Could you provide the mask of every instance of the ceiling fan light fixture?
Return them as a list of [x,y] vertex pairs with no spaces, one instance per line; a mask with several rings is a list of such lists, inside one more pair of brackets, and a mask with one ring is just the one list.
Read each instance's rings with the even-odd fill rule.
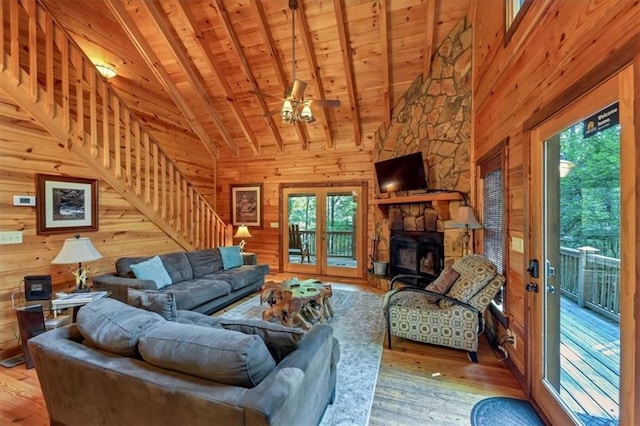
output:
[[309,105],[305,104],[300,114],[300,118],[305,122],[310,123],[316,120]]

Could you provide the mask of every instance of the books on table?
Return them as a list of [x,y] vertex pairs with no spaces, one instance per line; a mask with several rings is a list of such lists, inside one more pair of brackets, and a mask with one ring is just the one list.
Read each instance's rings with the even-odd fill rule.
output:
[[96,292],[75,293],[59,295],[59,297],[51,301],[52,305],[54,309],[60,309],[68,307],[79,306],[93,301],[107,296],[107,291],[94,291]]

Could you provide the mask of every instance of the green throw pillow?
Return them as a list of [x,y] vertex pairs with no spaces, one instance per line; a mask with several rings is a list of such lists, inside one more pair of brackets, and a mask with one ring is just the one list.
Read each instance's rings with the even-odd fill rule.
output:
[[172,283],[171,279],[162,262],[159,256],[155,256],[148,260],[140,263],[129,265],[136,278],[146,280],[151,280],[155,282],[158,289],[164,288]]
[[219,247],[219,249],[222,261],[223,267],[226,270],[232,269],[243,265],[243,260],[239,246],[231,246],[227,247]]

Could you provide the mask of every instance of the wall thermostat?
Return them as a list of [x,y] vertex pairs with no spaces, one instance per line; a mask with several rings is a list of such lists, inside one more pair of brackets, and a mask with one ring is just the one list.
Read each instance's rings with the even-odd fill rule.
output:
[[14,195],[13,198],[13,205],[16,206],[35,206],[36,204],[36,197],[34,196],[22,195]]

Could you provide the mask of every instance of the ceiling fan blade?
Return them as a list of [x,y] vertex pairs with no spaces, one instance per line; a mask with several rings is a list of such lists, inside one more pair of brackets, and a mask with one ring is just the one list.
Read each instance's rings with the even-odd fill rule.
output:
[[336,108],[341,106],[341,101],[336,99],[337,100],[326,100],[322,99],[320,100],[310,100],[310,103],[316,106],[330,108]]
[[259,96],[264,97],[268,97],[280,100],[281,98],[267,93],[255,91],[253,90],[249,90],[249,93]]
[[304,91],[307,85],[306,81],[298,80],[296,79],[293,84],[293,86],[291,92],[291,96],[295,99],[299,100],[303,99]]
[[262,116],[265,117],[266,117],[277,114],[281,112],[281,107],[278,108],[270,111],[269,111]]

